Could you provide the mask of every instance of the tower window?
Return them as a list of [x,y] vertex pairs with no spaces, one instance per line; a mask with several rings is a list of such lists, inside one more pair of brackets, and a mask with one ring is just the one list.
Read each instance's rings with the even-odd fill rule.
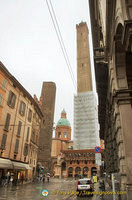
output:
[[65,131],[64,133],[64,137],[65,139],[67,135]]
[[61,132],[58,133],[58,138],[61,138]]

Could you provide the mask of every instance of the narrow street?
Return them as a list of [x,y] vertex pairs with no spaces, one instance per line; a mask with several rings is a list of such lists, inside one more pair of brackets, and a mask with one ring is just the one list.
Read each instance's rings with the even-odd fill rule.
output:
[[[97,198],[95,194],[93,197],[77,197],[76,194],[76,189],[77,181],[75,180],[67,180],[61,179],[63,180],[55,179],[51,179],[49,183],[45,182],[44,184],[42,183],[33,183],[25,184],[17,186],[10,186],[12,185],[1,187],[0,190],[0,200],[37,200],[41,199],[50,200],[80,200],[85,199],[96,200],[101,198]],[[42,191],[44,190],[48,190],[48,196],[42,196]]]
[[[94,194],[93,196],[89,196],[77,197],[76,194],[77,180],[71,179],[66,180],[64,179],[55,179],[51,178],[49,183],[47,183],[47,181],[43,184],[42,182],[38,183],[29,183],[21,185],[16,186],[12,186],[11,183],[9,186],[5,186],[0,188],[0,200],[37,200],[42,199],[47,200],[111,200],[113,199],[113,195],[109,194],[104,195],[104,198],[102,198],[102,195],[99,195],[99,182],[94,185],[94,191],[95,193],[97,192],[98,194]],[[48,195],[47,196],[43,196],[42,194],[43,190],[47,190],[48,191]],[[108,188],[107,187],[105,192],[112,191]],[[118,196],[116,196],[116,200],[118,200]]]

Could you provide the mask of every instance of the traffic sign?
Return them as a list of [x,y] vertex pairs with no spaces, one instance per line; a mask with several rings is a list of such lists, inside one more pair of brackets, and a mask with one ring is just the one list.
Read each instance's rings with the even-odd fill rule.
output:
[[98,146],[96,146],[94,150],[95,150],[96,153],[100,153],[101,152],[101,148]]

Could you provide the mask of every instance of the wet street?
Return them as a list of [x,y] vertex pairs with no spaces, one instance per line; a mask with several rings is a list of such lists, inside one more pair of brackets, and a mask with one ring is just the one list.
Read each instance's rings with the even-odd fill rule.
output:
[[[89,196],[77,197],[76,192],[77,184],[77,180],[72,179],[74,180],[68,179],[69,180],[61,179],[55,179],[51,178],[49,183],[45,181],[44,185],[42,182],[36,183],[27,183],[22,185],[14,186],[10,185],[8,186],[4,186],[0,187],[0,200],[37,200],[41,199],[48,200],[111,200],[113,199],[113,195],[107,194],[104,195],[104,198],[101,197],[103,196],[99,194],[100,190],[99,189],[99,183],[94,184],[94,190],[95,194],[93,196]],[[111,190],[107,186],[106,191],[108,194]],[[117,194],[114,199],[118,200],[119,199]],[[48,192],[48,195],[45,193]]]
[[[41,199],[50,200],[87,200],[85,199],[93,200],[97,200],[96,195],[95,195],[92,197],[77,197],[75,193],[76,193],[76,189],[77,181],[75,180],[66,180],[52,179],[51,178],[50,183],[45,182],[44,184],[42,183],[30,183],[17,186],[5,186],[0,188],[0,200],[37,200]],[[48,190],[48,196],[43,196],[42,193],[43,190]]]

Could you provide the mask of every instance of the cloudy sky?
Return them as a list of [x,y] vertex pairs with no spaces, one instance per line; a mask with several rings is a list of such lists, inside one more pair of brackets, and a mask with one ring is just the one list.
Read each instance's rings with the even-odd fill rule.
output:
[[[46,0],[0,0],[0,60],[7,68],[26,89],[31,95],[35,94],[40,98],[42,83],[44,81],[52,81],[56,83],[57,90],[56,94],[55,115],[54,120],[55,124],[59,120],[62,109],[65,108],[67,115],[72,127],[72,136],[73,134],[73,119],[74,97],[76,91],[67,66],[60,47],[47,5]],[[51,0],[65,45],[75,78],[76,80],[76,69],[77,65],[76,58],[76,25],[83,21],[87,22],[89,28],[89,23],[88,0]]]

